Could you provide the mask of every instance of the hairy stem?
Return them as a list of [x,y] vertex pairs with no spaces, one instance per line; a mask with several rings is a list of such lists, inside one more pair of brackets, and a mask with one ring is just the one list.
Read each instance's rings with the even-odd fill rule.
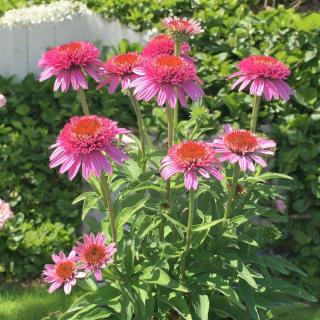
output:
[[133,93],[133,89],[130,89],[128,95],[137,118],[138,127],[139,131],[139,135],[141,144],[142,164],[141,169],[143,174],[145,171],[146,161],[147,161],[146,157],[145,144],[145,140],[147,136],[147,134],[144,129],[145,129],[145,125],[141,114],[140,107]]
[[195,191],[192,189],[190,189],[189,194],[189,209],[188,224],[187,229],[186,246],[181,258],[181,267],[180,265],[181,275],[184,276],[185,274],[185,260],[191,246],[192,240],[192,232],[193,220],[195,205],[194,206],[195,198]]
[[109,212],[112,236],[112,240],[115,244],[117,242],[117,238],[116,221],[112,202],[110,186],[106,176],[103,173],[100,180],[102,195],[105,206],[108,208]]
[[80,102],[81,103],[84,115],[88,115],[90,114],[88,105],[85,95],[84,90],[81,88],[78,89],[78,94]]
[[238,164],[236,164],[234,169],[234,173],[233,178],[231,189],[228,196],[226,207],[224,214],[224,220],[226,221],[230,215],[232,208],[233,203],[235,198],[237,186],[237,183],[239,179],[240,173],[240,168]]
[[250,129],[251,131],[255,131],[256,130],[258,114],[259,107],[261,99],[261,96],[254,95],[253,102],[252,114],[251,118],[251,122]]
[[[178,141],[178,136],[177,138],[178,133],[179,117],[179,110],[178,95],[176,91],[175,93],[176,97],[176,101],[177,101],[175,105],[174,112],[174,131],[176,140]],[[180,56],[181,52],[181,42],[180,40],[176,40],[175,43],[174,53],[176,56]]]

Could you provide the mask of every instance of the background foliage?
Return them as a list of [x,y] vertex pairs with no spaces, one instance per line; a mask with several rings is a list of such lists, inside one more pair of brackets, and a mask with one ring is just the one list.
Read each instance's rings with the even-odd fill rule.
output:
[[[280,6],[276,9],[258,11],[261,1],[211,0],[192,1],[180,0],[150,1],[87,0],[88,6],[110,18],[115,17],[136,30],[144,30],[159,22],[160,18],[169,14],[192,16],[203,21],[206,32],[196,39],[197,50],[201,52],[197,54],[200,75],[205,83],[206,98],[205,103],[214,115],[216,123],[234,122],[242,125],[246,124],[251,101],[246,95],[230,91],[230,86],[226,84],[225,77],[233,71],[237,61],[250,54],[271,54],[285,63],[293,70],[289,82],[295,89],[295,96],[288,103],[276,102],[261,107],[262,129],[277,141],[279,149],[274,165],[274,170],[293,176],[294,180],[283,187],[283,195],[289,204],[282,227],[283,239],[276,243],[274,250],[288,255],[311,276],[304,279],[305,285],[319,295],[320,289],[319,270],[320,240],[319,225],[320,217],[319,156],[320,152],[319,133],[320,126],[319,83],[319,66],[320,14],[315,12],[302,14]],[[65,119],[78,107],[70,95],[60,96],[61,106],[53,96],[51,84],[39,86],[31,76],[16,86],[11,80],[1,79],[0,90],[9,97],[8,107],[0,112],[2,118],[0,142],[0,157],[5,169],[0,172],[0,185],[1,197],[12,202],[15,212],[22,212],[12,228],[18,235],[15,246],[5,247],[14,240],[5,235],[6,243],[1,242],[1,256],[8,271],[11,255],[17,259],[22,256],[26,261],[24,269],[14,271],[17,276],[23,277],[27,274],[41,269],[36,263],[40,264],[38,252],[45,261],[53,246],[57,248],[70,242],[74,232],[68,223],[75,224],[78,220],[77,209],[70,204],[78,190],[64,180],[56,179],[56,173],[48,170],[48,147],[53,141]],[[111,97],[104,93],[91,91],[89,98],[96,107],[96,111],[111,117],[130,127],[132,115],[127,104],[127,99],[120,94]],[[38,242],[41,228],[50,229],[45,225],[61,221],[68,226],[60,229],[62,234],[55,238],[46,237],[44,243],[27,247],[27,230],[33,231],[33,236]],[[157,109],[146,109],[144,114],[149,123],[160,122],[162,113]],[[44,184],[47,180],[53,181],[49,186]],[[211,133],[218,132],[217,125]],[[126,47],[123,41],[122,50]]]
[[[0,231],[0,276],[9,279],[25,279],[31,276],[37,276],[42,269],[44,263],[48,262],[53,251],[62,250],[68,250],[74,242],[75,236],[75,230],[80,224],[80,207],[71,205],[74,198],[81,192],[82,184],[79,178],[71,185],[65,177],[58,176],[57,171],[48,169],[48,161],[50,153],[49,146],[55,142],[56,137],[62,126],[70,116],[81,112],[80,107],[73,94],[64,95],[60,94],[54,96],[51,83],[40,84],[31,74],[19,84],[15,84],[12,79],[5,79],[0,77],[0,92],[7,96],[8,100],[6,107],[0,110],[1,123],[0,128],[0,194],[2,199],[9,201],[15,214],[15,220],[9,223],[9,228]],[[127,125],[131,120],[130,113],[122,112],[120,118],[115,116],[125,98],[120,94],[111,97],[95,90],[89,98],[96,107],[96,112],[118,119]]]

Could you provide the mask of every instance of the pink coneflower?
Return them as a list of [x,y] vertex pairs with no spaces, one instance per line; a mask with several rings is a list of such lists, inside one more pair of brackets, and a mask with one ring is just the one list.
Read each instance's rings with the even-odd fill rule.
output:
[[209,143],[207,143],[200,141],[187,141],[172,146],[169,150],[167,155],[161,162],[161,168],[160,168],[162,177],[166,180],[178,173],[184,173],[184,182],[185,188],[189,190],[192,189],[196,190],[198,187],[198,179],[197,174],[199,174],[205,178],[210,178],[210,174],[220,181],[223,178],[220,172],[221,165],[214,150]]
[[88,116],[72,117],[68,123],[64,126],[59,135],[56,143],[50,147],[55,149],[50,157],[50,169],[61,165],[60,172],[61,174],[67,171],[69,180],[74,178],[82,165],[82,176],[86,179],[93,175],[99,177],[103,171],[112,174],[112,168],[107,156],[119,164],[128,158],[121,150],[115,147],[116,137],[119,134],[123,134],[128,132],[126,129],[117,127],[117,123],[107,118],[94,115]]
[[253,132],[248,130],[233,130],[230,125],[226,125],[224,135],[220,138],[214,140],[212,145],[215,149],[217,153],[221,154],[220,161],[228,161],[232,163],[238,162],[241,170],[245,172],[248,168],[251,172],[255,170],[254,162],[256,162],[263,167],[266,167],[266,163],[259,154],[275,155],[273,150],[276,146],[276,143],[272,140],[267,140],[262,138],[258,136]]
[[5,106],[7,101],[5,96],[4,95],[0,93],[0,108],[4,107]]
[[251,82],[250,89],[250,95],[255,95],[259,96],[263,95],[266,100],[269,101],[273,99],[279,99],[280,96],[284,100],[288,100],[292,93],[292,89],[285,81],[291,73],[287,66],[286,66],[275,58],[267,56],[250,56],[242,60],[237,66],[240,71],[234,73],[227,78],[229,79],[235,77],[240,77],[231,87],[233,89],[240,84],[239,91],[244,90]]
[[113,263],[113,255],[117,250],[114,243],[109,244],[108,246],[105,244],[106,240],[105,236],[101,232],[95,236],[91,233],[90,235],[86,234],[83,236],[84,242],[77,242],[77,245],[74,249],[78,255],[77,260],[81,264],[80,267],[84,269],[86,273],[93,272],[95,277],[97,281],[102,281],[102,276],[101,269],[105,268],[107,264]]
[[177,100],[177,95],[180,102],[184,108],[186,105],[186,95],[190,97],[194,102],[204,96],[204,92],[198,84],[201,80],[196,76],[196,67],[192,64],[180,57],[169,55],[162,55],[150,60],[141,67],[134,68],[134,72],[140,76],[132,82],[131,87],[135,88],[134,93],[139,101],[140,100],[150,101],[153,97],[157,96],[157,104],[162,107],[166,101],[171,108],[175,107]]
[[[172,40],[172,36],[164,34],[160,34],[155,37],[148,42],[143,49],[142,53],[142,57],[153,58],[160,55],[174,55],[175,48],[175,44],[173,38]],[[187,42],[183,42],[181,46],[181,55],[186,58],[186,57],[191,58],[186,55],[190,50],[190,46]]]
[[193,19],[188,19],[185,17],[181,18],[177,17],[167,17],[169,18],[164,18],[162,21],[163,27],[169,31],[169,32],[187,35],[195,35],[203,32],[204,31],[201,26],[199,22]]
[[80,272],[79,273],[75,258],[76,252],[72,250],[67,258],[64,253],[60,251],[59,255],[53,254],[52,257],[54,264],[46,264],[43,271],[44,281],[51,284],[49,288],[49,293],[53,293],[55,291],[63,285],[65,294],[69,295],[73,286],[76,284],[76,278],[84,278],[87,274],[84,272]]
[[41,55],[42,57],[39,62],[39,67],[44,69],[40,75],[39,81],[41,82],[55,75],[56,79],[54,85],[54,91],[57,91],[61,85],[62,92],[66,92],[71,85],[74,90],[78,90],[79,88],[88,89],[88,84],[86,78],[86,74],[90,75],[94,80],[99,81],[100,74],[103,70],[104,66],[102,62],[98,59],[99,51],[94,45],[85,41],[77,41],[64,44],[50,49]]
[[284,213],[286,211],[287,207],[286,203],[285,201],[281,199],[277,199],[275,202],[276,207],[277,209],[280,213]]
[[8,202],[7,204],[4,200],[0,199],[0,228],[1,230],[4,226],[6,221],[13,218],[14,216],[14,214]]
[[141,56],[134,52],[129,52],[129,53],[117,55],[107,60],[105,64],[105,72],[101,79],[103,79],[97,88],[99,89],[109,84],[109,93],[112,94],[115,92],[120,82],[122,89],[128,89],[132,81],[138,77],[134,72],[133,74],[133,68],[137,67],[141,60]]

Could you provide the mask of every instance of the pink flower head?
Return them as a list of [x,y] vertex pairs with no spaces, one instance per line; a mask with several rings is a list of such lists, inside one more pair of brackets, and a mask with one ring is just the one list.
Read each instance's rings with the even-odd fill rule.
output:
[[73,286],[76,284],[76,278],[84,278],[87,274],[84,272],[80,272],[79,273],[75,258],[76,252],[72,250],[67,258],[63,252],[61,252],[57,255],[53,253],[52,258],[55,264],[46,264],[43,271],[44,281],[51,284],[49,288],[49,293],[53,293],[55,291],[63,285],[64,285],[64,291],[66,295],[69,295]]
[[98,89],[99,89],[109,84],[109,93],[112,94],[115,92],[119,84],[121,83],[122,89],[128,89],[132,81],[137,78],[137,74],[133,73],[133,69],[139,65],[141,58],[139,54],[133,52],[129,52],[129,53],[117,55],[107,60],[105,66],[105,71],[102,82],[98,85]]
[[53,76],[57,77],[54,83],[54,91],[57,91],[61,87],[62,92],[66,92],[71,85],[74,90],[78,90],[80,87],[87,90],[88,86],[86,78],[86,74],[90,75],[95,81],[99,82],[99,77],[104,68],[103,63],[98,59],[99,51],[94,45],[85,41],[77,41],[64,44],[50,49],[44,53],[38,63],[40,68],[45,69],[40,73],[39,81],[41,82]]
[[77,260],[81,263],[81,268],[85,269],[85,273],[93,272],[95,277],[97,281],[102,281],[102,276],[101,269],[103,269],[109,264],[113,262],[113,256],[117,250],[114,243],[107,245],[105,244],[106,240],[105,236],[101,232],[95,236],[91,233],[90,235],[86,234],[83,236],[84,242],[82,243],[77,241],[77,245],[74,249],[78,255]]
[[120,164],[128,158],[122,151],[114,146],[117,139],[116,135],[127,133],[128,130],[118,127],[117,123],[107,118],[94,115],[88,116],[73,116],[61,131],[55,144],[51,146],[54,150],[50,157],[50,169],[61,165],[59,173],[64,174],[67,170],[69,181],[74,178],[82,165],[82,176],[86,179],[93,175],[99,177],[102,171],[112,174],[112,168],[107,156],[116,162],[116,164]]
[[275,58],[267,56],[250,56],[244,59],[238,64],[238,68],[240,71],[234,73],[227,78],[239,77],[231,87],[233,89],[239,85],[239,91],[244,90],[251,82],[250,89],[250,95],[255,95],[259,96],[263,95],[266,100],[269,101],[273,99],[279,99],[280,96],[284,100],[288,100],[290,96],[293,92],[290,86],[285,81],[291,73],[287,66],[286,66]]
[[188,19],[185,17],[182,18],[178,17],[169,17],[164,19],[163,18],[162,23],[165,29],[172,33],[187,35],[195,35],[203,32],[204,31],[201,26],[200,22],[197,21],[193,19]]
[[131,87],[135,88],[134,93],[137,99],[140,100],[150,101],[153,97],[157,96],[157,104],[162,107],[166,101],[171,108],[175,108],[177,100],[177,95],[180,102],[184,108],[186,105],[186,95],[190,97],[194,102],[204,96],[204,92],[198,84],[201,80],[197,76],[196,71],[196,67],[192,64],[180,57],[169,55],[162,55],[149,60],[141,67],[134,68],[134,72],[140,76],[132,82]]
[[274,151],[270,150],[276,148],[276,143],[272,140],[267,140],[262,138],[258,136],[253,132],[248,130],[233,130],[230,125],[226,125],[224,135],[220,138],[214,140],[212,145],[215,149],[217,153],[221,154],[220,161],[228,161],[232,163],[238,162],[241,170],[245,172],[248,168],[251,172],[255,170],[254,161],[263,167],[267,166],[266,162],[258,155],[261,154],[274,155]]
[[161,168],[160,168],[162,177],[166,180],[178,173],[184,173],[184,184],[186,189],[190,190],[191,188],[195,190],[198,188],[198,179],[197,174],[199,174],[205,178],[210,178],[210,174],[220,181],[223,178],[220,172],[221,165],[214,150],[209,143],[198,141],[187,141],[172,146],[169,150],[167,155],[161,162]]
[[4,107],[5,106],[7,101],[5,96],[4,95],[0,93],[0,108]]
[[286,211],[287,207],[286,203],[285,201],[281,199],[277,199],[275,202],[276,207],[277,209],[280,213],[284,213]]
[[[172,36],[164,34],[160,34],[155,37],[148,42],[144,48],[142,52],[142,56],[149,58],[153,58],[160,55],[174,55],[175,45],[174,41],[172,38]],[[186,57],[191,58],[186,55],[190,50],[190,46],[187,42],[183,42],[181,46],[181,53],[182,57]]]
[[6,221],[13,218],[14,216],[13,212],[11,209],[10,205],[1,199],[0,200],[0,229],[2,229],[3,228]]

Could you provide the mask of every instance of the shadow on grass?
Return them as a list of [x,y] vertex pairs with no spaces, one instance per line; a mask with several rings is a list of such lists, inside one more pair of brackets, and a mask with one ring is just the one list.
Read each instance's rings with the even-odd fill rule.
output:
[[60,291],[50,295],[44,287],[29,287],[25,288],[17,285],[6,285],[0,287],[0,320],[40,320],[45,317],[50,320],[57,318],[53,315],[57,315],[62,311],[66,310],[68,307],[76,297],[76,295],[66,296]]

